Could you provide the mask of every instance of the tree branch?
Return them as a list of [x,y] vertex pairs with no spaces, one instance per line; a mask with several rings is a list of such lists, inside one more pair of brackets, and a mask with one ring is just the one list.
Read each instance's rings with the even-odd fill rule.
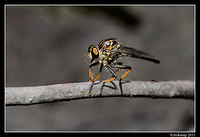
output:
[[117,88],[116,89],[112,88],[114,84],[110,83],[106,84],[112,87],[104,86],[101,96],[98,95],[99,90],[101,89],[102,83],[94,85],[90,96],[88,92],[91,82],[72,83],[62,84],[57,84],[44,86],[26,87],[7,87],[5,92],[6,94],[6,105],[29,105],[43,103],[68,100],[67,101],[78,99],[98,97],[125,96],[126,97],[139,97],[162,98],[171,98],[194,99],[194,81],[166,81],[160,82],[138,81],[134,81],[126,82],[122,84],[123,91],[123,95],[119,95],[120,91],[118,85],[118,81],[114,81]]

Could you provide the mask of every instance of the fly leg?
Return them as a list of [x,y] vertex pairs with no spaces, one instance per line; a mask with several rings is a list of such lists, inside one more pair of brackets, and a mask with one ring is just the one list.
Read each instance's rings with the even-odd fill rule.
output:
[[97,62],[92,63],[94,64],[89,65],[89,78],[91,78],[87,81],[89,82],[93,79],[92,74],[92,72],[91,67],[95,66],[99,64],[98,60]]
[[[88,92],[89,96],[91,93],[91,91],[93,87],[94,83],[99,77],[102,71],[103,65],[103,63],[101,63],[100,69],[95,79],[92,80],[92,83]],[[94,62],[96,63],[90,65],[89,68],[89,74],[90,72],[89,77],[90,75],[89,83],[91,81],[92,77],[91,70],[91,66],[94,66],[100,63],[98,62],[99,63]]]
[[124,74],[122,76],[119,80],[119,85],[121,93],[121,95],[123,95],[122,84],[121,80],[122,82],[122,78],[123,80],[125,76],[131,71],[131,67],[129,66],[122,65],[118,63],[119,64],[113,64],[112,68],[113,67],[120,69],[128,69],[128,71]]
[[114,89],[118,89],[117,88],[114,82],[112,81],[109,82],[114,86],[105,85],[104,83],[104,86]]
[[120,70],[118,69],[115,71],[113,71],[111,67],[108,65],[106,65],[106,68],[113,74],[113,78],[109,79],[104,82],[103,82],[100,92],[97,94],[101,95],[103,88],[105,83],[111,82],[114,86],[115,87],[116,87],[114,83],[112,81],[116,79],[117,77],[117,72]]

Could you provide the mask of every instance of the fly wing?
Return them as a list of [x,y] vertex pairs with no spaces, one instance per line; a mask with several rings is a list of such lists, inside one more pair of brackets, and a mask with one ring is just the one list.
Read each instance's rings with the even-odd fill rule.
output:
[[127,56],[135,58],[143,59],[149,61],[151,61],[155,63],[160,63],[160,61],[154,57],[154,56],[150,54],[136,49],[128,47],[120,46],[120,48],[118,50],[119,55],[122,56]]

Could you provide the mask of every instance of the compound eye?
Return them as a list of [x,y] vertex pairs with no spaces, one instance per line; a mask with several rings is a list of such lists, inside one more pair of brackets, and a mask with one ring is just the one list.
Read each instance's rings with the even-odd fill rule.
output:
[[92,51],[95,56],[98,56],[99,53],[97,48],[95,47],[93,47]]
[[90,57],[94,59],[94,58],[98,58],[99,56],[99,51],[94,45],[90,45],[88,48],[88,50]]

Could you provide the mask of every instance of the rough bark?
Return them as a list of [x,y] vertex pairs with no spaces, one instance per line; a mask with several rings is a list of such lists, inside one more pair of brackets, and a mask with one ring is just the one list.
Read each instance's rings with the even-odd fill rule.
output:
[[52,102],[59,101],[68,101],[78,99],[90,98],[99,97],[111,97],[115,96],[132,97],[137,97],[160,98],[175,98],[190,99],[194,100],[194,81],[164,81],[160,82],[140,81],[134,81],[126,82],[122,84],[123,91],[123,95],[119,95],[120,91],[119,88],[118,81],[114,81],[116,88],[110,88],[115,86],[111,83],[106,84],[111,87],[104,86],[103,90],[101,95],[98,94],[101,88],[102,83],[96,84],[94,85],[90,96],[88,92],[91,82],[72,83],[62,84],[57,84],[44,86],[22,87],[7,87],[5,90],[5,103],[8,107],[8,105],[30,105],[35,104]]

